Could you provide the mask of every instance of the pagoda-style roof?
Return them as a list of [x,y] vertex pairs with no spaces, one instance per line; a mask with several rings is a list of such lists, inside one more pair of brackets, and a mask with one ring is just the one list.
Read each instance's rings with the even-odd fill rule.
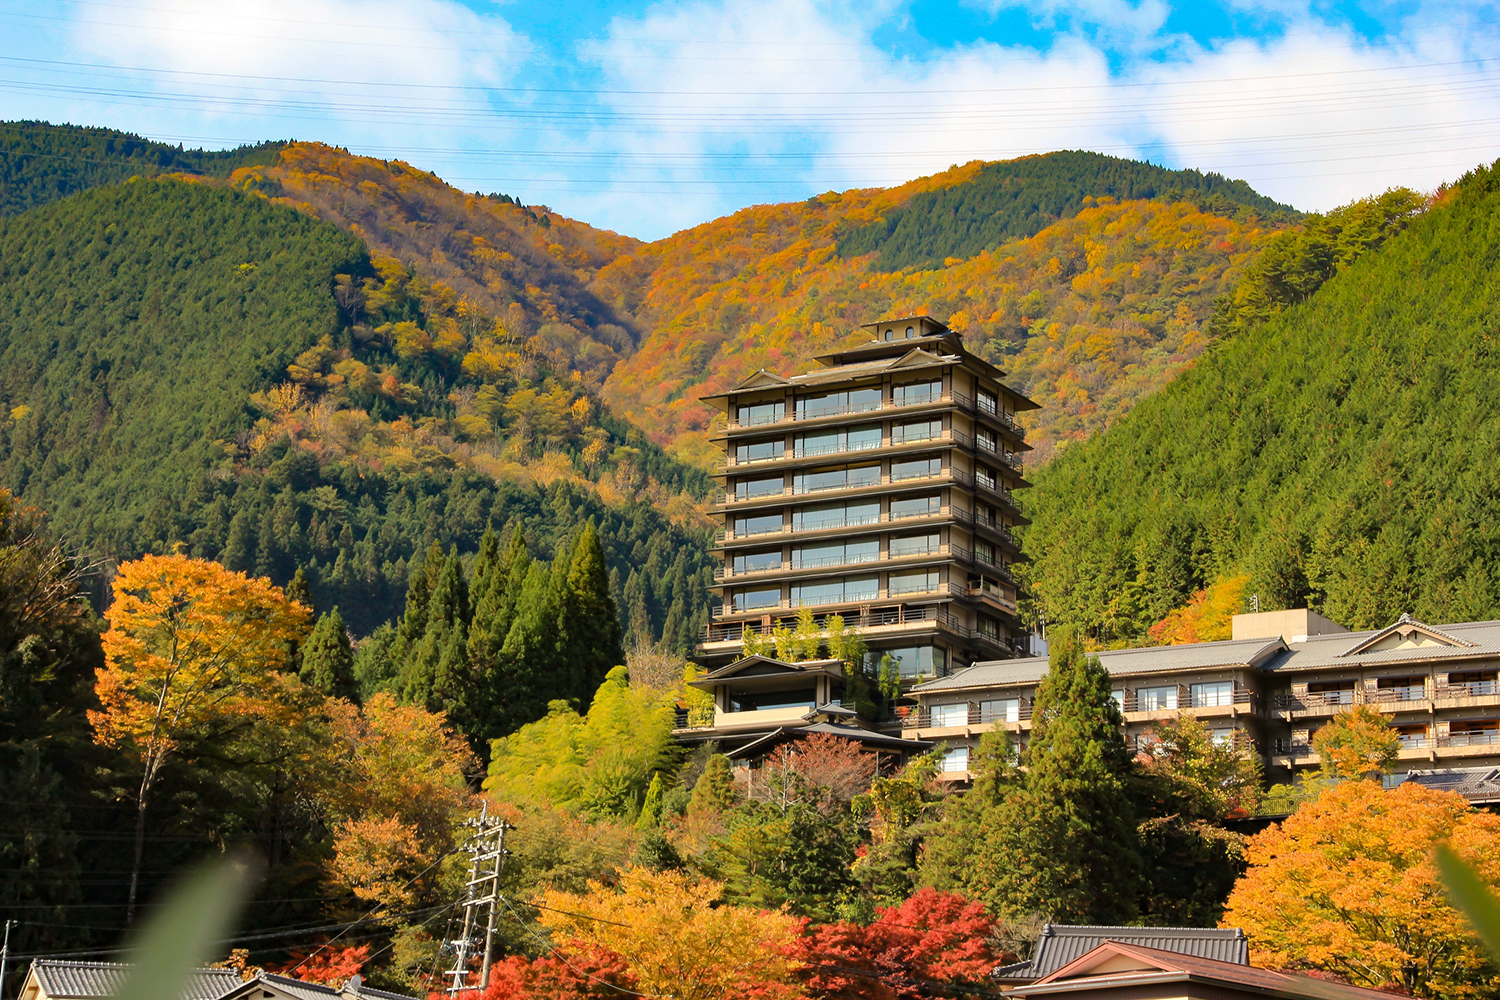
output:
[[[782,743],[803,739],[816,734],[829,735],[859,743],[863,749],[904,753],[920,753],[932,748],[932,743],[885,735],[853,725],[829,721],[796,727],[781,727],[741,747],[728,751],[726,755],[733,759],[759,758],[763,756]],[[817,714],[824,709],[816,709]]]
[[688,682],[693,687],[709,689],[728,683],[740,690],[774,687],[786,680],[803,680],[821,675],[840,677],[844,676],[844,662],[837,659],[826,659],[802,661],[785,661],[762,655],[755,655],[742,658]]

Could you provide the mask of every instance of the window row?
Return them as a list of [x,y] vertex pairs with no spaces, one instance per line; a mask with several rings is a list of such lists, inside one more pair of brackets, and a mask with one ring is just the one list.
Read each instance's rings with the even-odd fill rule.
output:
[[[885,444],[881,424],[869,424],[847,428],[836,428],[799,434],[794,437],[792,455],[797,458],[814,457],[829,454],[875,450]],[[786,444],[784,437],[755,440],[735,444],[736,464],[748,464],[785,458]],[[939,418],[895,424],[891,430],[891,445],[942,439],[943,423]],[[995,450],[992,440],[990,450]]]
[[[884,392],[878,385],[796,396],[793,404],[796,419],[804,420],[833,415],[878,411],[884,404]],[[943,380],[938,378],[891,386],[890,404],[895,407],[919,405],[943,399]],[[736,421],[743,426],[752,426],[782,421],[785,415],[785,400],[739,405],[736,410]]]
[[[1125,689],[1114,689],[1112,696],[1121,710],[1148,711],[1175,710],[1179,708],[1180,692],[1177,684],[1134,688],[1134,706],[1130,705],[1130,692]],[[1227,707],[1234,704],[1234,681],[1216,681],[1191,684],[1189,688],[1189,707]]]
[[[878,524],[882,521],[881,503],[878,499],[858,502],[818,505],[799,508],[793,511],[791,529],[794,533]],[[940,495],[893,498],[889,501],[889,520],[893,521],[924,516],[934,516],[943,512]],[[787,529],[781,512],[772,513],[735,518],[732,523],[735,538],[782,532]]]
[[[792,491],[797,494],[803,494],[880,485],[882,481],[882,467],[877,464],[795,474],[792,478]],[[926,456],[919,458],[892,462],[890,468],[890,482],[898,482],[918,478],[929,478],[941,475],[943,471],[941,458],[937,456]],[[739,500],[781,495],[785,492],[785,477],[780,475],[749,479],[738,479],[735,484],[735,498]],[[994,481],[993,473],[989,473],[989,484],[993,489]]]
[[[942,587],[941,573],[937,568],[890,572],[887,576],[886,591],[882,594],[878,575],[870,575],[794,583],[790,588],[790,607],[796,607],[856,603],[878,600],[885,596],[894,597],[906,595],[938,592]],[[729,599],[731,609],[736,612],[779,607],[783,599],[781,586],[736,590]]]
[[[879,538],[871,538],[851,541],[833,541],[797,546],[791,550],[790,569],[808,569],[828,566],[857,564],[877,561],[882,557]],[[938,553],[941,548],[940,535],[934,532],[917,535],[905,536],[889,539],[887,558],[893,559]],[[780,570],[783,566],[783,550],[778,549],[757,553],[738,553],[734,555],[732,565],[735,574]]]

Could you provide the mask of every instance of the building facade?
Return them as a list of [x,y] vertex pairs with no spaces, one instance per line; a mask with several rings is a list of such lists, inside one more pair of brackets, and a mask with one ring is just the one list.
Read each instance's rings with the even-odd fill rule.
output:
[[837,660],[802,662],[745,655],[747,630],[762,637],[797,625],[799,615],[811,615],[818,634],[842,627],[859,633],[871,667],[906,687],[965,669],[975,662],[1017,656],[1023,636],[1011,566],[1022,557],[1012,530],[1023,523],[1013,492],[1026,486],[1022,455],[1029,449],[1016,415],[1037,405],[1003,384],[1001,371],[964,349],[960,335],[928,316],[869,324],[870,342],[817,358],[820,369],[786,376],[761,370],[726,393],[704,398],[722,414],[714,437],[725,454],[716,476],[724,491],[714,511],[722,524],[715,549],[722,558],[713,589],[718,601],[695,652],[709,672],[694,684],[714,697],[713,709],[680,721],[680,738],[721,740],[728,747],[757,746],[772,731],[814,724],[868,730],[877,720],[861,719],[845,696],[843,663]]
[[1012,529],[1023,522],[1012,493],[1025,486],[1022,455],[1029,449],[1015,415],[1037,405],[1004,385],[998,369],[964,349],[959,334],[927,316],[870,323],[872,342],[818,358],[820,370],[787,376],[760,371],[727,393],[704,398],[725,416],[715,438],[725,451],[717,477],[725,489],[715,513],[722,522],[716,545],[723,561],[713,588],[720,601],[696,651],[699,659],[712,668],[740,658],[746,626],[764,635],[808,608],[822,621],[835,614],[862,634],[874,657],[888,656],[905,679],[943,677],[976,661],[1014,656],[1021,629],[1011,565],[1021,557]]
[[[1380,631],[1352,632],[1310,611],[1287,611],[1235,616],[1230,641],[1106,651],[1097,654],[1112,679],[1131,749],[1148,750],[1159,722],[1181,716],[1199,717],[1219,741],[1235,743],[1262,757],[1270,781],[1281,782],[1320,763],[1311,746],[1312,734],[1336,714],[1354,704],[1372,705],[1386,717],[1401,743],[1395,778],[1418,771],[1429,784],[1446,773],[1469,785],[1500,765],[1500,621],[1429,626],[1405,616]],[[942,743],[948,748],[944,771],[953,779],[967,780],[967,755],[983,733],[1002,726],[1022,745],[1028,740],[1036,688],[1049,666],[1044,658],[982,661],[967,669],[917,686],[911,692],[917,703],[902,719],[903,734],[925,743]]]

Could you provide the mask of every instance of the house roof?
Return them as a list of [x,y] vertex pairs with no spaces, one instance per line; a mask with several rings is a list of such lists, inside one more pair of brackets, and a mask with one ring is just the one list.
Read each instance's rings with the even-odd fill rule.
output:
[[827,659],[792,662],[759,655],[742,658],[712,671],[689,682],[692,687],[707,688],[732,680],[803,678],[821,674],[842,677],[844,670],[843,660]]
[[1391,994],[1315,978],[1121,942],[1107,941],[1050,975],[1030,985],[1016,987],[1010,992],[1024,997],[1066,993],[1081,990],[1096,991],[1112,987],[1129,989],[1132,995],[1139,995],[1141,986],[1192,981],[1297,1000],[1388,1000]]
[[[1286,647],[1281,638],[1276,637],[1130,649],[1104,650],[1097,654],[1102,664],[1112,676],[1198,669],[1234,667],[1261,667]],[[1044,656],[1002,660],[982,661],[952,675],[913,687],[913,693],[922,694],[996,687],[1037,682],[1048,672],[1048,660]]]
[[355,975],[342,987],[307,982],[284,976],[262,972],[250,981],[239,985],[240,987],[221,1000],[250,1000],[269,994],[281,1000],[330,1000],[341,997],[351,1000],[414,1000],[410,996],[376,989],[363,985],[362,977]]
[[1491,766],[1464,768],[1413,770],[1407,773],[1402,783],[1413,783],[1437,790],[1452,791],[1465,797],[1472,803],[1500,802],[1500,768]]
[[1128,943],[1178,954],[1188,954],[1240,965],[1248,965],[1248,940],[1239,928],[1225,929],[1159,927],[1133,927],[1098,925],[1062,925],[1049,923],[1044,926],[1030,960],[997,968],[992,974],[993,978],[1033,980],[1044,978],[1091,952],[1106,941]]
[[[31,964],[30,975],[35,977],[43,992],[50,998],[101,998],[115,995],[133,966],[123,963],[91,962],[38,959]],[[182,995],[182,1000],[217,1000],[242,984],[239,971],[227,968],[204,968],[194,970]]]
[[830,735],[858,742],[868,748],[909,752],[930,749],[930,743],[887,736],[854,726],[830,721],[795,727],[781,727],[741,747],[727,752],[727,756],[734,760],[761,756],[783,742],[816,734]]
[[[1267,669],[1276,672],[1299,670],[1414,664],[1425,666],[1446,660],[1493,659],[1500,658],[1500,621],[1467,622],[1428,626],[1405,617],[1384,629],[1354,633],[1338,633],[1308,637],[1305,641],[1289,645],[1286,651],[1267,665]],[[1369,648],[1399,633],[1404,628],[1423,636],[1428,643],[1400,648]]]

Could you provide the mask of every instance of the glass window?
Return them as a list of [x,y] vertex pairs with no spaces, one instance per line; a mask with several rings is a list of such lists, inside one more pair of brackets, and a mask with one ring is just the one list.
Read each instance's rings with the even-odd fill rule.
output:
[[1111,698],[1115,703],[1118,709],[1123,713],[1126,709],[1126,693],[1124,689],[1115,689],[1111,691]]
[[892,431],[892,445],[934,440],[942,436],[942,421],[937,419],[933,419],[902,424],[895,426]]
[[734,537],[743,537],[783,531],[783,521],[781,513],[776,513],[745,518],[737,518],[734,523]]
[[743,405],[739,406],[737,415],[738,423],[744,426],[752,426],[776,422],[782,420],[784,416],[784,402],[777,402]]
[[1222,747],[1229,747],[1233,745],[1235,738],[1235,728],[1217,728],[1210,731],[1209,735],[1212,744]]
[[914,593],[931,593],[939,588],[939,571],[934,568],[925,570],[908,571],[890,574],[888,591],[891,596]]
[[799,546],[793,550],[793,568],[813,568],[844,564],[871,562],[879,559],[879,543],[877,538],[852,542],[836,542]]
[[980,723],[1003,722],[1020,722],[1020,700],[1015,698],[984,701],[980,703]]
[[890,503],[890,516],[892,520],[914,517],[927,516],[940,513],[941,509],[940,497],[936,496],[928,497],[911,497],[892,499]]
[[784,490],[784,478],[779,476],[746,480],[742,479],[735,483],[736,498],[741,500],[781,494]]
[[979,428],[976,435],[977,441],[980,448],[992,452],[998,451],[996,436],[994,432],[986,428]]
[[1137,689],[1138,710],[1143,711],[1174,710],[1178,708],[1178,690],[1176,685]]
[[893,406],[901,406],[916,405],[937,401],[942,397],[942,380],[937,380],[893,386],[892,393]]
[[778,459],[784,456],[784,440],[779,438],[761,441],[741,443],[736,446],[736,463],[743,464]]
[[846,433],[847,441],[847,450],[854,451],[877,449],[882,446],[882,436],[881,425],[874,424],[850,428]]
[[975,557],[978,561],[992,565],[996,565],[994,544],[986,541],[976,541],[975,546]]
[[729,712],[741,712],[763,710],[795,708],[815,708],[816,692],[814,688],[801,688],[796,690],[771,692],[743,692],[732,694],[729,700]]
[[994,471],[983,466],[976,467],[976,479],[979,485],[985,488],[993,490],[996,489],[996,476]]
[[845,586],[844,600],[848,602],[870,601],[878,599],[879,593],[879,586],[878,577],[873,576],[846,579]]
[[794,449],[797,457],[811,457],[848,451],[876,450],[882,443],[881,425],[875,424],[849,428],[805,433],[797,436]]
[[842,579],[824,580],[794,585],[792,589],[792,602],[794,606],[808,606],[872,600],[878,598],[878,577],[854,577]]
[[891,463],[891,481],[894,482],[906,479],[939,476],[942,470],[940,457],[934,456],[923,458]]
[[863,412],[879,409],[881,404],[881,390],[878,386],[844,391],[798,397],[796,401],[796,411],[798,419],[809,419],[822,416],[844,413]]
[[875,653],[878,661],[888,656],[902,678],[907,678],[922,676],[941,676],[946,664],[944,650],[931,646],[919,646],[890,649]]
[[877,523],[880,515],[879,501],[861,503],[820,505],[800,508],[793,512],[793,531],[807,531]]
[[733,570],[737,574],[780,569],[782,556],[781,550],[772,550],[767,552],[751,553],[738,553],[733,558]]
[[936,553],[940,548],[940,535],[934,532],[925,534],[898,537],[890,539],[889,548],[890,559],[919,555],[926,555]]
[[779,587],[771,588],[739,591],[734,593],[732,601],[733,610],[738,612],[778,606],[781,600],[781,592]]
[[1207,683],[1195,683],[1191,685],[1191,704],[1195,707],[1216,707],[1229,706],[1233,704],[1233,681],[1222,681]]
[[969,763],[969,747],[960,747],[946,752],[942,760],[941,769],[944,773],[967,772]]
[[878,484],[880,480],[880,466],[867,466],[855,468],[832,470],[794,475],[794,493],[810,493],[834,489],[853,488]]
[[978,408],[982,411],[991,414],[997,413],[998,407],[998,399],[996,394],[986,391],[980,390],[977,397]]
[[967,703],[932,705],[930,712],[930,724],[934,727],[949,727],[964,726],[968,724],[969,707]]

